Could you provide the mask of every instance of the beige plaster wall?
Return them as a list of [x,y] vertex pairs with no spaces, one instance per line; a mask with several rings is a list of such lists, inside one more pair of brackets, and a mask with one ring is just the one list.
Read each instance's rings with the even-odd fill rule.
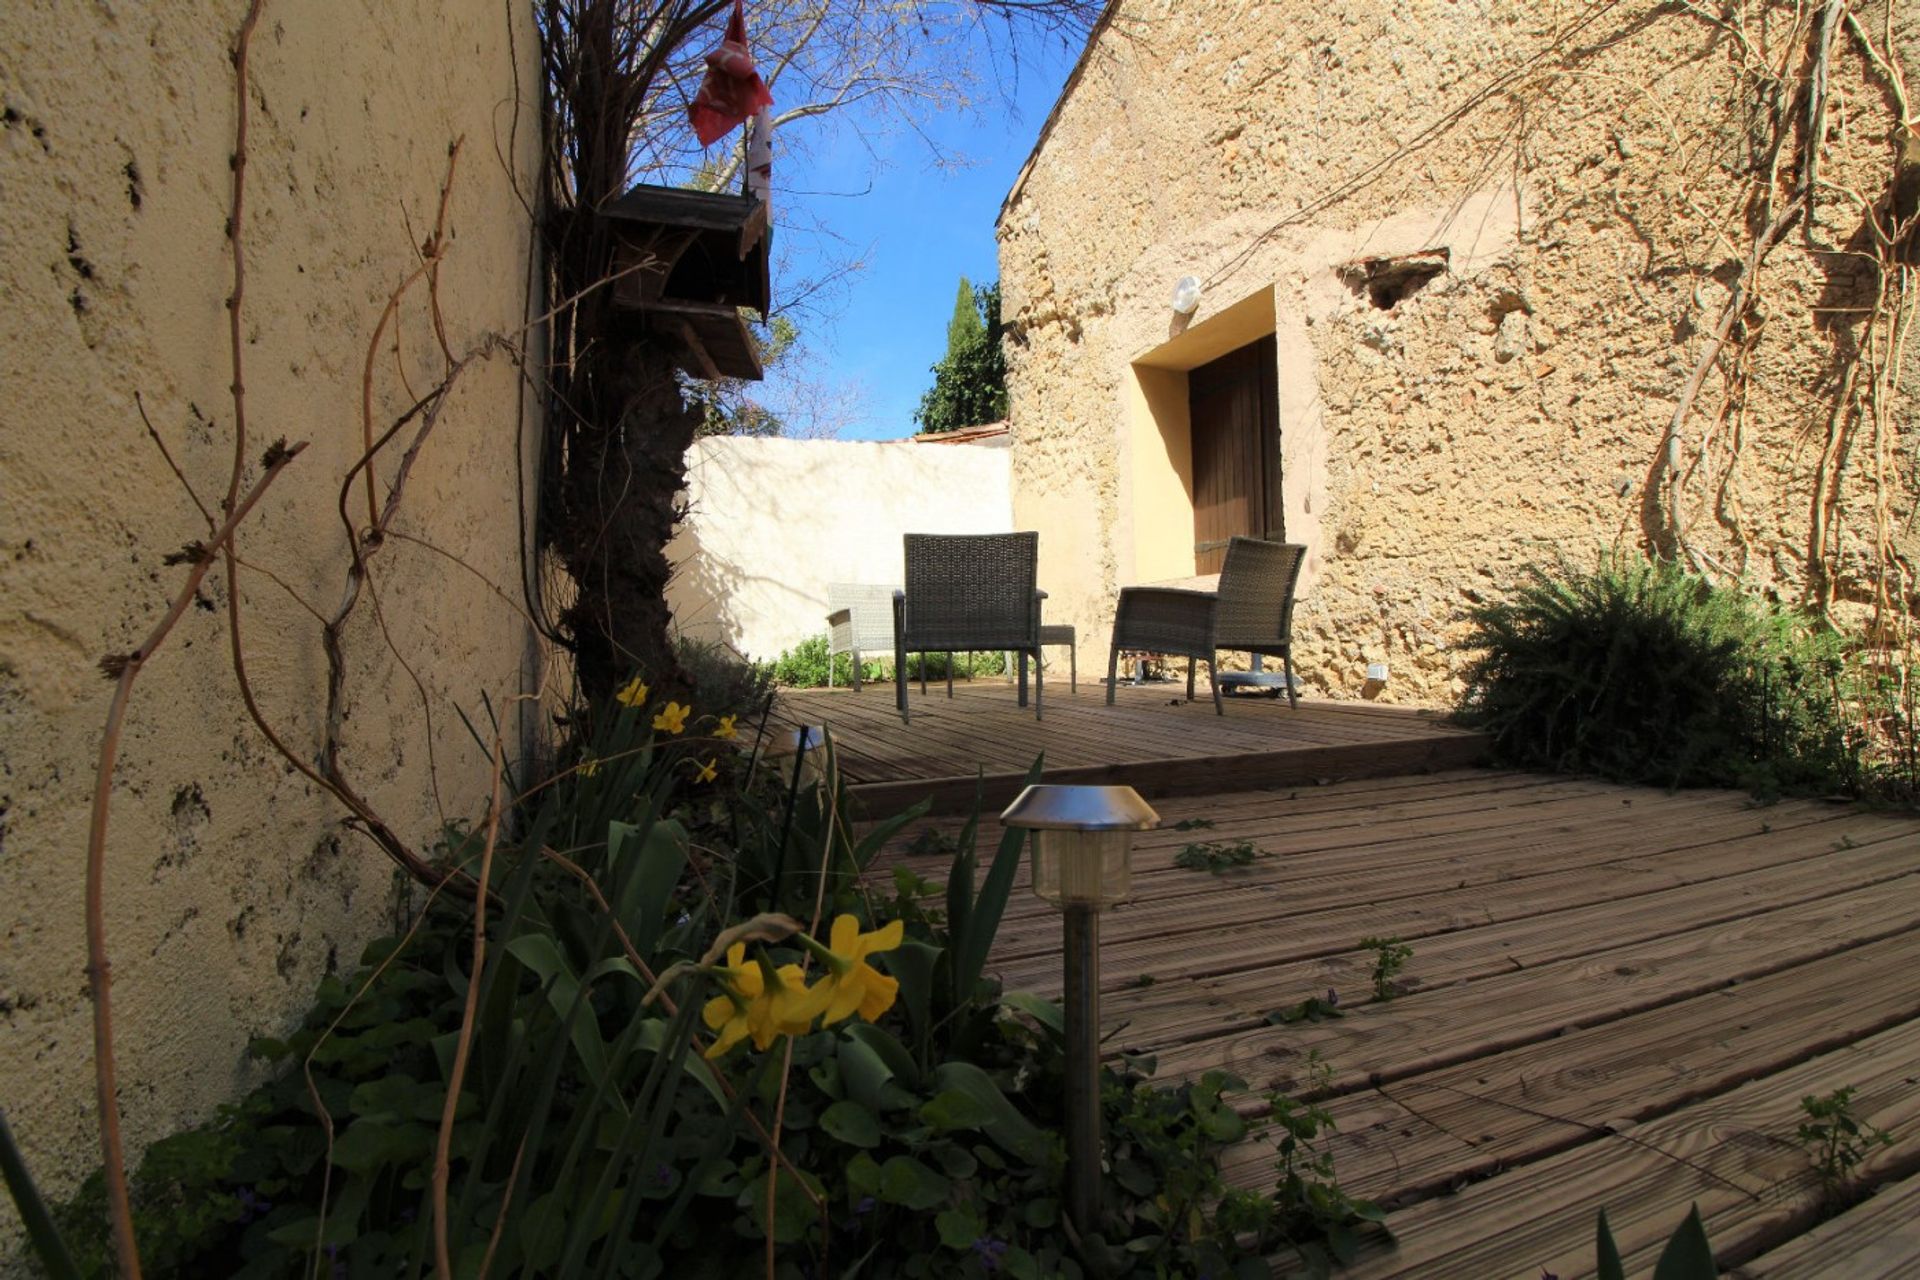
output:
[[717,437],[697,441],[688,458],[689,512],[668,552],[676,571],[667,595],[679,632],[692,640],[724,644],[752,658],[770,659],[808,637],[824,633],[828,583],[843,582],[899,585],[903,578],[903,533],[994,533],[1012,529],[1010,450],[990,444],[877,443]]
[[[0,734],[0,1097],[35,1173],[59,1196],[97,1163],[81,896],[89,794],[110,687],[95,664],[132,647],[160,615],[183,573],[161,558],[206,530],[140,423],[135,394],[204,500],[223,494],[233,444],[227,337],[229,164],[236,111],[229,48],[246,3],[21,3],[0,6],[0,296]],[[341,477],[360,452],[362,360],[381,309],[431,231],[451,141],[465,135],[441,288],[449,342],[457,351],[526,323],[530,231],[513,188],[530,189],[537,162],[536,95],[535,39],[526,7],[483,0],[268,0],[255,41],[246,224],[245,376],[254,461],[275,436],[311,442],[244,526],[240,552],[255,566],[241,578],[251,671],[265,711],[299,752],[318,750],[325,669],[316,621],[288,592],[329,613],[341,597],[349,555],[336,504]],[[365,940],[392,924],[391,866],[270,749],[243,713],[225,651],[226,586],[218,569],[134,688],[114,791],[107,898],[123,1111],[131,1150],[200,1117],[256,1079],[245,1042],[289,1027],[322,974],[353,965]],[[453,706],[484,722],[483,691],[511,718],[530,654],[526,629],[477,574],[517,590],[516,435],[530,451],[536,431],[511,363],[494,357],[467,376],[420,453],[396,530],[434,542],[472,569],[397,539],[374,562],[380,616],[364,605],[349,626],[344,765],[400,834],[425,849],[446,818],[479,816],[489,777]],[[379,425],[432,385],[440,352],[417,299],[390,329],[372,376]],[[18,1230],[9,1201],[0,1210],[0,1243]]]
[[[1732,280],[1739,196],[1736,59],[1724,30],[1646,0],[1619,4],[1578,36],[1574,64],[1548,51],[1573,12],[1503,2],[1295,0],[1232,9],[1129,0],[1103,29],[1002,213],[998,229],[1009,348],[1015,523],[1042,530],[1043,574],[1055,588],[1051,612],[1079,625],[1083,645],[1104,645],[1118,586],[1191,572],[1191,504],[1184,488],[1184,370],[1265,332],[1275,332],[1287,535],[1311,549],[1295,631],[1307,682],[1323,695],[1360,696],[1370,660],[1392,666],[1382,699],[1443,704],[1455,695],[1463,610],[1515,582],[1524,564],[1637,543],[1661,434]],[[1767,318],[1729,510],[1698,485],[1688,494],[1698,546],[1722,564],[1793,598],[1801,588],[1821,394],[1836,343],[1812,309],[1835,304],[1836,249],[1860,229],[1858,209],[1836,195],[1766,265]],[[1824,173],[1833,183],[1879,192],[1892,169],[1891,100],[1845,36],[1832,62],[1847,121],[1830,129]],[[1349,260],[1445,247],[1452,269],[1389,312],[1374,308],[1335,274]],[[1710,402],[1690,426],[1682,454],[1726,455]],[[1205,282],[1201,305],[1189,322],[1172,315],[1169,293],[1185,274]],[[1902,5],[1897,38],[1911,65],[1920,58],[1920,10]],[[1843,524],[1842,565],[1859,566],[1863,519],[1856,504]],[[1895,430],[1910,435],[1916,369],[1910,368]],[[1750,0],[1745,10],[1778,26],[1793,6]],[[1910,464],[1893,517],[1912,512]],[[1866,26],[1878,33],[1886,4],[1864,3]]]

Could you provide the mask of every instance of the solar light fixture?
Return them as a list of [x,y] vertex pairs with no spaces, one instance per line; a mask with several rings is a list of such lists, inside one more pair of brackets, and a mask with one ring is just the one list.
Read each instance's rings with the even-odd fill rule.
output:
[[1131,855],[1134,832],[1158,826],[1159,815],[1129,786],[1029,785],[1000,816],[1004,825],[1033,831],[1032,885],[1035,895],[1062,910],[1066,1059],[1065,1068],[1069,1214],[1082,1234],[1100,1229],[1101,1139],[1099,1072],[1099,911],[1125,900],[1131,891]]

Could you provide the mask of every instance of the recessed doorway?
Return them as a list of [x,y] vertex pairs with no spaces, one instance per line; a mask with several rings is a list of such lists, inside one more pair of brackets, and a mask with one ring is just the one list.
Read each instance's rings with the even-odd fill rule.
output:
[[1276,339],[1271,334],[1188,371],[1195,573],[1219,573],[1230,538],[1239,535],[1284,542],[1277,396]]

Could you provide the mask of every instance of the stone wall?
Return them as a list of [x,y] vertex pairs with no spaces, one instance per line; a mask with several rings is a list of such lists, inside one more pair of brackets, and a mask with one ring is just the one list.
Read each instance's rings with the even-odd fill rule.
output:
[[724,645],[763,661],[825,630],[828,583],[898,584],[903,580],[903,533],[1002,533],[1012,528],[1009,450],[989,444],[878,443],[717,437],[697,441],[688,458],[687,516],[668,551],[675,571],[667,596],[679,633],[690,640]]
[[[1789,3],[1735,4],[1740,29],[1649,0],[1568,8],[1504,2],[1305,0],[1229,7],[1123,2],[1101,30],[1004,208],[998,228],[1009,350],[1016,525],[1042,529],[1043,575],[1087,644],[1103,644],[1119,585],[1176,575],[1191,538],[1191,504],[1180,484],[1185,369],[1267,331],[1276,333],[1287,536],[1311,548],[1296,636],[1305,677],[1317,694],[1443,704],[1456,695],[1464,609],[1511,586],[1530,562],[1589,562],[1606,546],[1650,544],[1798,600],[1814,566],[1833,574],[1841,602],[1871,595],[1875,457],[1895,538],[1913,514],[1915,360],[1885,397],[1882,424],[1828,451],[1828,421],[1843,353],[1862,340],[1877,277],[1859,266],[1866,206],[1881,200],[1895,171],[1897,108],[1852,28],[1836,27],[1818,201],[1764,260],[1759,310],[1734,331],[1744,379],[1735,397],[1714,368],[1678,437],[1681,548],[1667,506],[1666,429],[1754,239],[1756,101],[1765,101],[1766,67],[1786,68],[1790,116],[1811,40]],[[1448,269],[1388,309],[1375,305],[1350,263],[1444,248]],[[1824,556],[1810,557],[1809,511],[1846,467]],[[1894,43],[1909,68],[1920,66],[1920,9],[1899,5]],[[1202,305],[1189,322],[1170,311],[1170,290],[1186,274],[1203,281]],[[1860,31],[1881,39],[1887,0],[1859,0]],[[1791,188],[1797,136],[1789,129],[1780,192]],[[1368,661],[1391,665],[1385,689],[1364,682]]]
[[[89,797],[111,687],[96,664],[135,645],[165,609],[184,572],[164,558],[207,529],[143,427],[135,396],[204,502],[223,496],[233,450],[228,337],[230,167],[236,112],[231,46],[247,3],[15,3],[0,9],[0,291],[6,394],[0,401],[0,553],[0,1095],[34,1172],[59,1196],[97,1163],[82,903]],[[362,450],[361,376],[377,319],[433,229],[451,143],[464,136],[440,284],[448,343],[456,354],[527,323],[530,229],[517,193],[531,191],[538,165],[536,42],[528,7],[483,0],[269,0],[252,44],[244,321],[249,484],[273,438],[310,442],[242,528],[245,649],[264,713],[307,759],[322,741],[326,667],[316,618],[341,601],[350,554],[338,504],[342,478]],[[219,568],[134,687],[114,789],[106,894],[122,1104],[132,1157],[151,1139],[202,1117],[256,1079],[245,1042],[289,1028],[322,974],[353,966],[365,939],[392,926],[392,865],[272,750],[243,713],[226,650],[226,588]],[[425,851],[447,820],[479,816],[488,770],[453,707],[485,725],[484,693],[511,726],[531,651],[526,628],[481,576],[517,597],[516,471],[538,434],[512,363],[496,355],[467,373],[418,456],[396,528],[459,559],[393,538],[373,564],[376,591],[348,625],[343,765],[403,837]],[[443,363],[419,285],[387,329],[370,376],[376,431],[433,384]],[[399,447],[382,456],[380,496],[394,476]],[[0,1211],[0,1241],[18,1230],[10,1201]]]

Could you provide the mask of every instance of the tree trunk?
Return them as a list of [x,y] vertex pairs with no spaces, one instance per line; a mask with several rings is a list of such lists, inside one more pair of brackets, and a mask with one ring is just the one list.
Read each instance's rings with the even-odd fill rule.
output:
[[564,513],[550,541],[577,586],[578,595],[561,619],[573,643],[578,681],[588,705],[598,704],[636,672],[657,689],[672,689],[684,682],[673,651],[665,592],[671,569],[665,551],[679,518],[686,456],[701,417],[683,399],[672,359],[659,344],[621,323],[610,334],[598,369],[603,412],[572,424],[560,492]]

